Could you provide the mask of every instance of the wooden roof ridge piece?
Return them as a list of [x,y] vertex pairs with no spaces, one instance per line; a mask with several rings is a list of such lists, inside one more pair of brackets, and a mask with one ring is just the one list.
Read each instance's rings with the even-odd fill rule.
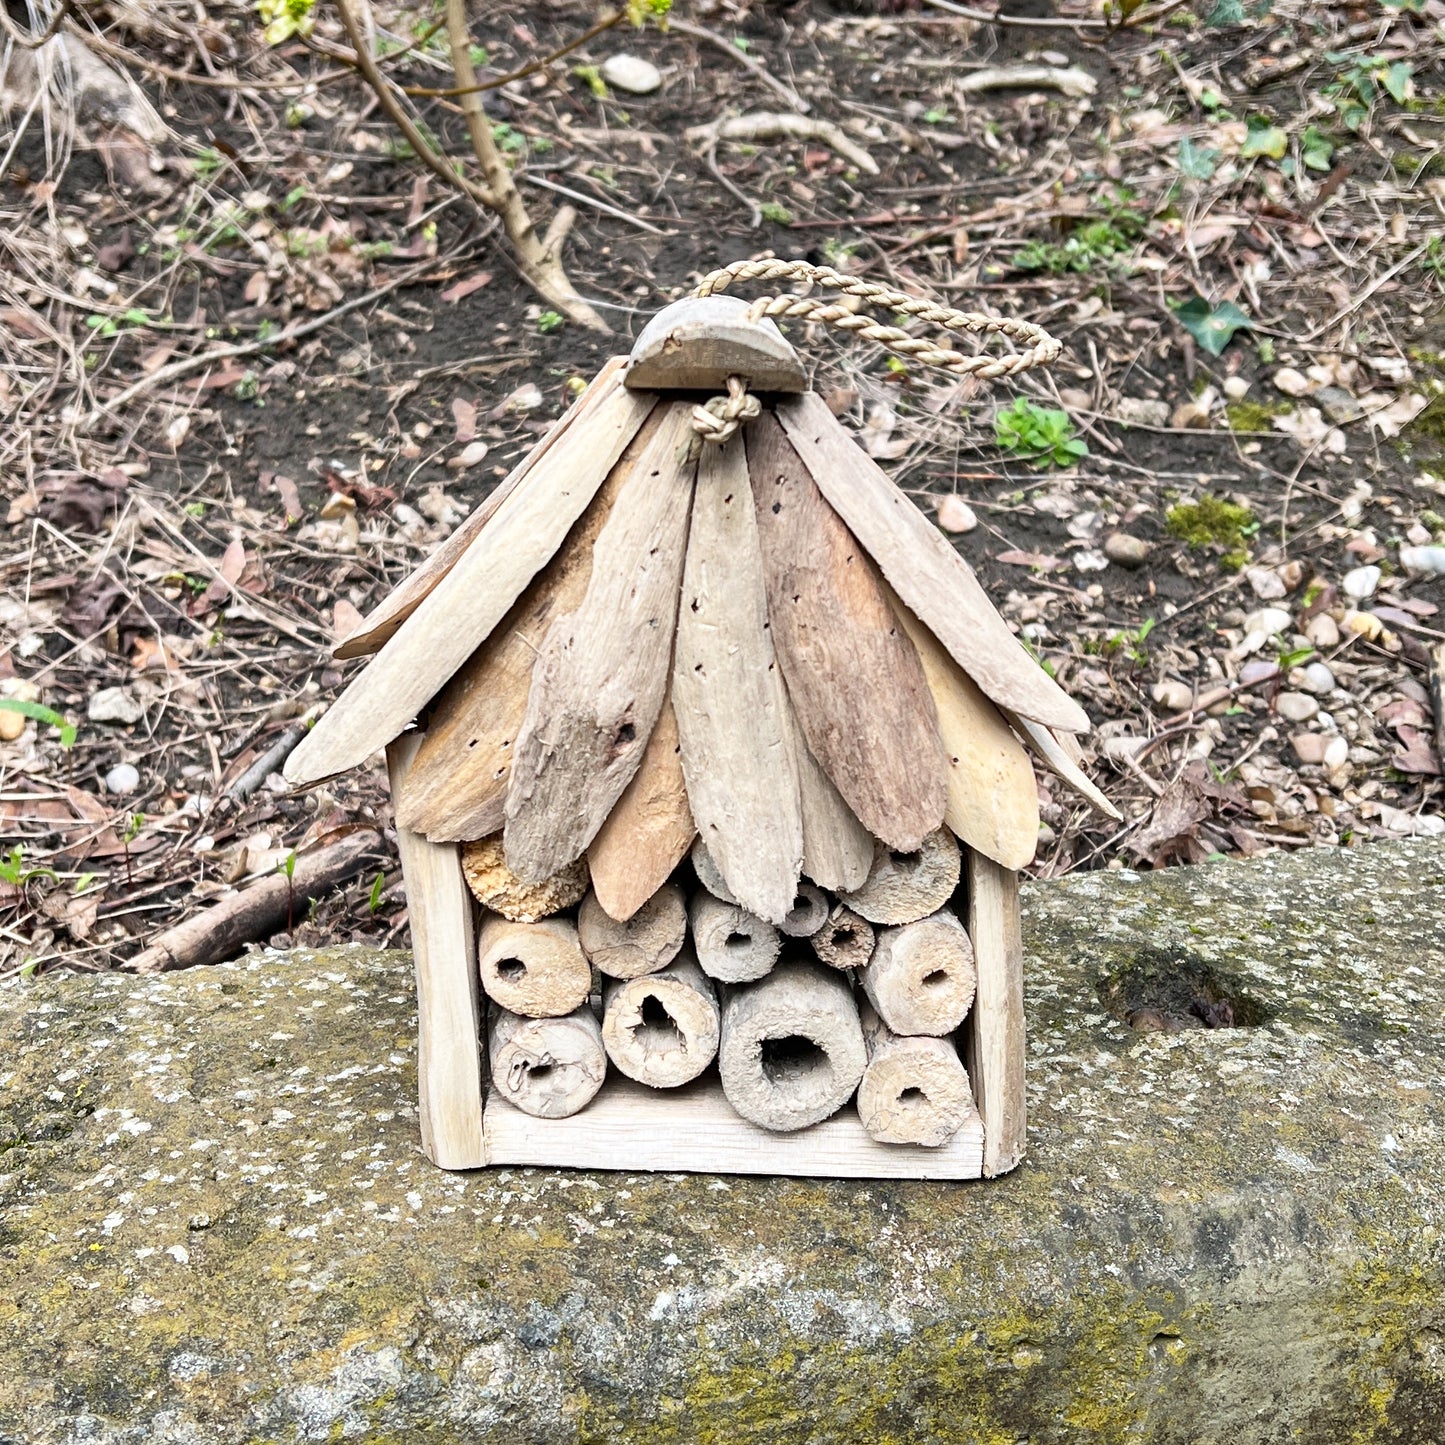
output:
[[692,845],[696,832],[685,787],[677,725],[669,693],[664,702],[637,771],[587,849],[594,893],[604,912],[618,922],[627,922],[661,889]]
[[589,588],[576,610],[553,623],[535,665],[524,724],[515,749],[506,807],[505,845],[509,864],[523,880],[546,878],[584,853],[638,769],[667,692],[696,467],[683,457],[693,436],[690,404],[670,402],[653,438],[617,498],[595,545]]
[[803,859],[804,829],[798,776],[782,683],[769,630],[762,557],[742,435],[724,444],[705,446],[699,460],[674,653],[672,691],[688,797],[699,834],[737,902],[771,923],[780,924],[795,902]]
[[1032,764],[1024,748],[999,712],[926,627],[889,591],[894,610],[918,652],[936,708],[948,762],[946,824],[962,842],[1008,869],[1021,869],[1033,859],[1037,844],[1039,824],[1038,794]]
[[1091,726],[1087,715],[1030,656],[1009,629],[970,568],[953,546],[839,425],[821,397],[811,393],[779,403],[777,417],[822,492],[911,611],[931,629],[955,661],[994,702],[1045,725],[1068,732],[1087,732]]
[[552,623],[578,606],[591,579],[593,546],[616,499],[655,432],[660,413],[656,409],[631,442],[554,557],[521,596],[508,615],[449,682],[433,706],[425,738],[412,764],[407,796],[397,814],[397,821],[437,842],[474,840],[501,831],[505,822],[505,804],[515,742],[523,724],[535,659]]
[[634,344],[625,383],[628,387],[658,390],[722,390],[731,375],[743,376],[753,392],[800,393],[806,389],[806,373],[796,352],[771,319],[748,320],[749,303],[735,296],[686,297],[664,308],[647,323]]
[[871,562],[842,519],[831,508],[775,418],[767,411],[745,428],[748,463],[762,550],[772,637],[801,730],[811,752],[863,826],[893,849],[911,851],[942,823],[946,803],[945,758],[933,704],[918,655],[892,611]]
[[389,640],[461,558],[498,509],[566,431],[598,407],[607,396],[620,388],[628,358],[611,357],[579,398],[558,419],[497,486],[447,538],[413,571],[375,607],[332,652],[337,660],[373,655]]
[[1044,765],[1096,809],[1114,821],[1122,821],[1122,814],[1086,774],[1076,756],[1077,747],[1071,734],[1058,736],[1042,725],[1012,713],[1005,713],[1008,720],[1033,748]]
[[554,555],[652,409],[656,398],[617,387],[602,399],[585,426],[569,428],[501,506],[466,551],[324,715],[288,760],[283,774],[293,784],[311,783],[358,765],[400,733],[487,638],[535,576]]

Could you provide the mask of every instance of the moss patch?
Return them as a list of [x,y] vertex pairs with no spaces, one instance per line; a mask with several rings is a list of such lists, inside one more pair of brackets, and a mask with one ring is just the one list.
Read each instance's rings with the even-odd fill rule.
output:
[[1205,493],[1198,501],[1177,504],[1166,513],[1166,523],[1169,533],[1199,550],[1214,544],[1229,549],[1243,549],[1247,533],[1255,528],[1255,519],[1250,508]]

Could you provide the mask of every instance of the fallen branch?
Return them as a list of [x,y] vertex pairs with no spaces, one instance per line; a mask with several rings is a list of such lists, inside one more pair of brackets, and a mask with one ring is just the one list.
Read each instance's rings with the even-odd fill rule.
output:
[[795,110],[801,114],[809,113],[812,106],[789,86],[775,76],[763,65],[746,54],[722,36],[692,22],[669,16],[667,29],[708,43],[724,53],[727,57],[777,93]]
[[812,140],[827,146],[871,177],[879,175],[879,168],[870,153],[854,142],[836,124],[816,118],[778,113],[755,112],[690,128],[685,133],[685,139],[712,148],[724,140],[748,143],[764,143],[783,140]]
[[275,874],[164,931],[128,963],[128,970],[140,973],[157,973],[217,963],[237,952],[244,944],[269,937],[285,924],[297,905],[306,903],[358,875],[381,850],[381,834],[365,828],[315,852],[297,857],[292,877]]
[[272,773],[279,772],[282,766],[309,730],[317,709],[312,709],[301,719],[283,731],[271,747],[261,754],[226,788],[223,797],[233,802],[243,801],[258,789]]
[[1002,89],[1027,88],[1050,88],[1058,90],[1069,98],[1085,98],[1097,91],[1097,81],[1086,71],[1078,67],[1062,67],[1026,64],[982,69],[955,80],[954,89],[962,94]]

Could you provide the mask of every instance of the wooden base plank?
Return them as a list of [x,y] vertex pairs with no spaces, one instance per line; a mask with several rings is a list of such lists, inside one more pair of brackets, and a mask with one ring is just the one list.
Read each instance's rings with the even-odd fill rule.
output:
[[681,1088],[657,1091],[613,1073],[586,1109],[569,1119],[539,1120],[525,1115],[489,1091],[485,1113],[486,1142],[491,1164],[550,1166],[637,1171],[781,1175],[846,1178],[969,1179],[981,1177],[983,1162],[983,1127],[975,1111],[949,1143],[937,1149],[879,1143],[869,1138],[851,1103],[831,1119],[790,1134],[773,1134],[738,1117],[724,1097],[714,1069],[701,1078]]

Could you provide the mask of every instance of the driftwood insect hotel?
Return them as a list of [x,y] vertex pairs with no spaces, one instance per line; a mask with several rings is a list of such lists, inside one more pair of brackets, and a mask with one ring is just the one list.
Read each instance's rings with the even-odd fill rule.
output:
[[[1050,359],[1058,346],[1037,329],[949,312],[815,268],[769,261],[733,266],[654,319],[627,358],[617,358],[467,522],[339,647],[340,658],[375,654],[289,760],[287,777],[304,784],[352,767],[386,747],[417,965],[421,1128],[425,1150],[443,1168],[517,1164],[959,1179],[1009,1170],[1024,1151],[1024,1022],[1016,871],[1033,856],[1038,800],[1026,745],[1099,806],[1109,807],[1080,771],[1070,735],[1089,727],[1084,713],[1021,648],[955,550],[859,448],[806,383],[799,359],[767,314],[804,315],[856,329],[925,361],[990,377]],[[955,327],[1005,331],[1031,346],[1004,359],[945,352],[813,297],[779,296],[752,304],[714,293],[739,277],[798,276]]]

